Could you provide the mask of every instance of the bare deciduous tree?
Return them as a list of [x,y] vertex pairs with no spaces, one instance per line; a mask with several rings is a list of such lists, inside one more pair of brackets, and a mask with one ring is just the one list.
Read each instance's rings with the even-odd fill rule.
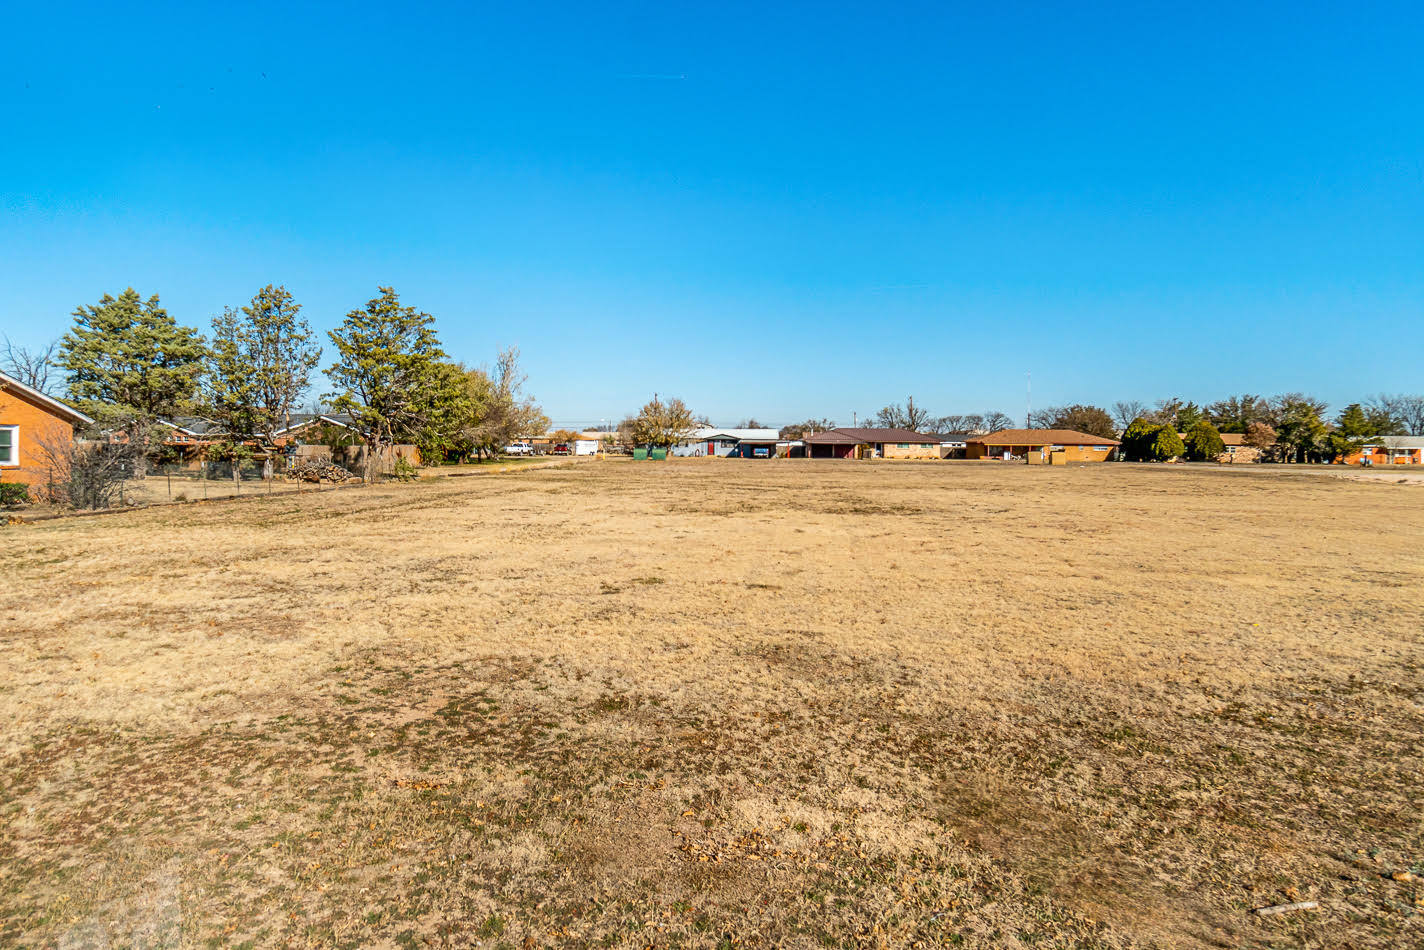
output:
[[917,432],[933,427],[934,417],[922,408],[915,405],[912,395],[903,407],[898,404],[892,404],[879,410],[875,417],[877,425],[887,428],[898,428]]
[[836,427],[834,421],[827,418],[820,419],[809,419],[804,422],[784,426],[779,431],[780,438],[784,440],[799,440],[810,434],[827,431]]
[[1013,420],[1007,414],[997,411],[985,412],[982,418],[982,430],[988,433],[993,433],[1013,428]]
[[15,345],[7,336],[0,336],[0,370],[25,385],[47,395],[54,395],[49,388],[58,382],[57,368],[54,361],[59,345],[58,339],[35,349]]
[[1145,416],[1148,410],[1146,405],[1138,400],[1124,400],[1113,403],[1111,410],[1111,416],[1119,432],[1124,431],[1136,419]]
[[126,485],[142,475],[145,457],[151,449],[151,433],[145,419],[132,421],[127,429],[92,441],[75,441],[67,429],[42,433],[35,439],[46,480],[37,487],[37,493],[54,505],[81,510],[94,510],[112,507]]
[[1370,399],[1370,406],[1385,413],[1410,435],[1424,435],[1424,395],[1382,394]]

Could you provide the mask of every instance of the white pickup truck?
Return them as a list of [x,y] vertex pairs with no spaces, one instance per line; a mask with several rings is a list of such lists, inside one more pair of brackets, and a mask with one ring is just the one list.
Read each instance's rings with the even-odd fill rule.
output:
[[504,447],[504,455],[517,456],[533,455],[533,448],[528,442],[515,442]]

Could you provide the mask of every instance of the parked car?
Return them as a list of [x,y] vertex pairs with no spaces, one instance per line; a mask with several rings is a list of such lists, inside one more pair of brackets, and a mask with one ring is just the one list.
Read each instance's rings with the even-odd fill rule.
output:
[[553,446],[550,454],[558,456],[569,455],[573,452],[567,443],[558,443]]
[[518,442],[507,445],[504,449],[504,454],[518,456],[529,455],[533,455],[533,446],[526,442]]

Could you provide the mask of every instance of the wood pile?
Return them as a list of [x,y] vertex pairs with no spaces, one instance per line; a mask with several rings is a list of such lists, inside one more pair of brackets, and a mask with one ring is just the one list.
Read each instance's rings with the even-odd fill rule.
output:
[[360,480],[358,476],[339,466],[326,461],[312,459],[293,464],[287,474],[289,478],[303,482],[316,483],[329,482],[338,483],[355,480]]

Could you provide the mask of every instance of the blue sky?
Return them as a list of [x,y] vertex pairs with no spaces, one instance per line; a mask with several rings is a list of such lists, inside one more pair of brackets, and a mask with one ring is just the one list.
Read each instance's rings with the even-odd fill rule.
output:
[[1381,391],[1424,391],[1424,10],[1417,4],[926,4],[265,4],[25,5],[7,11],[8,50],[0,65],[0,330],[24,345],[61,335],[75,306],[132,285],[197,327],[268,282],[285,283],[322,331],[387,284],[433,315],[450,355],[477,365],[508,343],[522,347],[532,390],[559,422],[622,416],[659,390],[724,423],[829,416],[841,422],[912,394],[931,411],[1023,410],[1025,373],[1032,370],[1035,405],[1305,389],[1337,405]]

